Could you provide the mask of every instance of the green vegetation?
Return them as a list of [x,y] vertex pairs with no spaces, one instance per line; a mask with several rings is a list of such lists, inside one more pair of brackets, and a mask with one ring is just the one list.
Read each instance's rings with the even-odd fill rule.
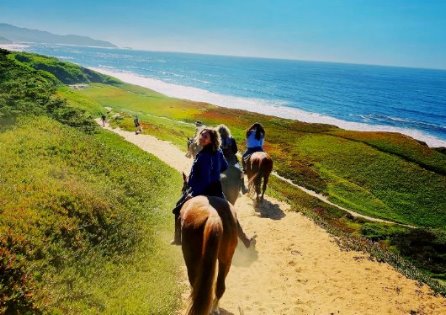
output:
[[1,119],[0,140],[0,275],[0,313],[16,314],[38,313],[72,314],[88,313],[171,314],[178,308],[180,289],[177,279],[181,257],[177,250],[168,245],[172,229],[170,209],[177,196],[171,192],[180,190],[181,179],[176,172],[155,158],[111,133],[95,129],[90,115],[81,109],[70,107],[67,102],[54,94],[60,83],[59,79],[50,73],[35,69],[16,61],[16,53],[13,58],[3,49],[0,55],[0,107]]
[[42,70],[52,74],[60,81],[65,84],[86,83],[93,82],[106,83],[110,84],[117,83],[117,80],[112,78],[95,72],[86,68],[81,67],[74,64],[60,61],[56,58],[27,53],[11,53],[8,57],[24,67],[30,67],[36,70]]

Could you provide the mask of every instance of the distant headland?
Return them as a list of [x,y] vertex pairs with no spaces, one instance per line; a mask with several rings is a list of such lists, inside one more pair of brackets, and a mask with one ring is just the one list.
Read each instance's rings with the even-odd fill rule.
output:
[[4,23],[0,23],[0,43],[22,43],[31,42],[36,43],[59,44],[70,45],[85,46],[108,47],[112,48],[117,46],[107,41],[100,40],[89,38],[91,37],[76,35],[61,35],[55,34],[45,31],[29,29],[16,26]]

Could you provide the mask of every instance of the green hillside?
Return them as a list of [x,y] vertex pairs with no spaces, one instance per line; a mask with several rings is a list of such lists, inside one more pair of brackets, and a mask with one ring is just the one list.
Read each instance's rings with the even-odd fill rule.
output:
[[170,209],[181,186],[181,179],[176,172],[155,158],[111,133],[98,130],[88,113],[69,106],[54,94],[61,81],[49,73],[18,63],[5,51],[0,52],[0,275],[0,313],[44,313],[67,314],[93,313],[164,314],[174,314],[179,302],[180,289],[176,280],[181,258],[169,244],[172,229]]

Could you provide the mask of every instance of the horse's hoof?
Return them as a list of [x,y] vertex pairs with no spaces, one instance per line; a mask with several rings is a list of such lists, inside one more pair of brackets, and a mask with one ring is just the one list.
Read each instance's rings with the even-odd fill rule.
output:
[[218,299],[214,299],[211,313],[213,315],[220,315],[220,311],[218,305],[219,301]]
[[249,247],[255,247],[256,243],[256,241],[257,235],[254,235],[250,240]]
[[170,245],[181,245],[182,244],[181,241],[180,241],[173,239],[172,241],[171,239]]

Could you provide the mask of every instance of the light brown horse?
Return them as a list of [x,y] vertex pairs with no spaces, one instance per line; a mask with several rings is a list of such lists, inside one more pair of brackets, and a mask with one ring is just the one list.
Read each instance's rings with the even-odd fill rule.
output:
[[[186,201],[180,212],[182,239],[182,251],[187,268],[189,281],[192,287],[190,304],[187,311],[188,315],[201,315],[213,313],[218,313],[218,303],[225,291],[225,280],[230,268],[234,252],[240,235],[246,247],[249,247],[251,242],[243,232],[238,222],[234,208],[225,200],[218,197],[198,196]],[[217,261],[218,263],[218,273],[215,284],[215,276],[217,272]]]
[[[249,239],[243,231],[238,221],[235,210],[229,202],[219,197],[205,196],[197,196],[188,200],[183,206],[180,211],[182,246],[183,255],[187,268],[189,281],[192,287],[190,304],[187,311],[188,315],[201,315],[213,313],[218,313],[218,303],[225,291],[225,280],[230,268],[233,256],[239,237],[247,249],[255,243],[255,237]],[[187,185],[187,178],[183,172],[184,189]],[[215,286],[215,278],[218,263],[218,273]]]
[[250,156],[246,163],[246,172],[248,179],[248,189],[252,192],[254,191],[256,194],[256,202],[263,201],[265,191],[267,187],[268,181],[273,168],[273,162],[270,156],[265,152],[253,152]]

